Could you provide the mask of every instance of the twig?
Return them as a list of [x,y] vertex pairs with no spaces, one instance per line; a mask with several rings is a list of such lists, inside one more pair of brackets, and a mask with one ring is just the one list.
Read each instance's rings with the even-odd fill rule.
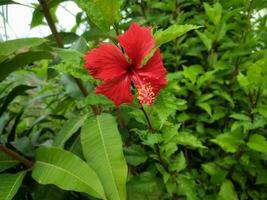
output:
[[[64,45],[53,20],[47,3],[46,0],[39,0],[40,6],[41,4],[42,10],[43,12],[49,27],[56,41],[58,47],[60,48],[64,48]],[[79,78],[75,78],[74,76],[74,79],[77,85],[84,96],[84,97],[88,96],[88,92],[83,83]],[[92,109],[95,114],[99,114],[99,110],[96,106],[92,106]]]
[[0,145],[0,151],[1,151],[8,155],[16,160],[17,160],[23,164],[28,168],[32,168],[32,167],[34,163],[31,161],[22,156],[16,152],[12,150],[1,144]]

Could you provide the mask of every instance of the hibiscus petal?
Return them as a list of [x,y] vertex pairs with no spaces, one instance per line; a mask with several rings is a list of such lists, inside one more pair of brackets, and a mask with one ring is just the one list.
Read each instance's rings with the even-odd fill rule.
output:
[[136,68],[140,68],[142,60],[145,58],[154,47],[155,46],[155,42],[153,37],[151,28],[147,28],[141,27],[136,23],[132,23],[129,29],[123,34],[118,37],[118,40],[121,45],[124,49],[129,57],[131,58],[133,66]]
[[93,50],[88,52],[85,57],[85,67],[94,78],[106,81],[109,80],[113,79],[122,75],[126,73],[129,66],[129,64],[119,48],[114,45],[110,44],[106,44],[102,43],[98,48],[93,49]]
[[105,82],[101,85],[96,88],[96,93],[98,94],[102,94],[106,96],[113,101],[116,106],[118,106],[123,103],[131,103],[133,100],[133,96],[130,90],[131,84],[131,79],[129,76],[125,75],[124,75],[111,80]]
[[146,65],[139,69],[134,70],[132,79],[137,89],[138,93],[138,98],[140,102],[140,103],[145,104],[152,105],[155,100],[157,95],[161,88],[163,88],[167,83],[166,76],[167,72],[163,64],[162,58],[161,57],[160,50],[158,49],[147,63]]
[[162,58],[160,53],[160,49],[157,49],[157,50],[152,57],[142,68],[135,70],[138,75],[142,77],[160,78],[164,78],[166,76],[167,72],[163,64]]

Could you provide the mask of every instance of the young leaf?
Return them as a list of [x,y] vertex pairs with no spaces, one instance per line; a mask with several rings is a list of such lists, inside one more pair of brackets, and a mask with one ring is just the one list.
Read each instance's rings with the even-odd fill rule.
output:
[[117,128],[117,124],[115,118],[108,114],[102,114],[90,118],[87,120],[82,128],[81,136],[81,140],[84,156],[91,167],[95,170],[99,177],[104,187],[107,198],[111,200],[126,200],[126,188],[127,170],[127,166],[123,155],[122,144],[121,138]]
[[25,172],[20,172],[16,174],[0,174],[0,200],[12,200],[14,196],[18,190],[22,182],[25,175]]
[[83,115],[76,115],[71,118],[65,122],[62,128],[58,134],[57,134],[53,143],[53,146],[62,147],[63,147],[65,142],[81,127],[88,116],[87,114]]
[[102,185],[97,175],[94,170],[89,167],[85,162],[75,155],[65,150],[53,147],[48,148],[46,147],[42,147],[37,150],[36,162],[33,168],[32,176],[35,180],[41,184],[53,184],[65,190],[68,190],[86,193],[97,198],[106,199]]
[[154,37],[156,41],[156,47],[160,47],[161,45],[173,40],[192,30],[200,28],[200,26],[190,25],[192,24],[180,25],[175,25],[177,24],[173,25],[164,30],[158,30],[154,35]]

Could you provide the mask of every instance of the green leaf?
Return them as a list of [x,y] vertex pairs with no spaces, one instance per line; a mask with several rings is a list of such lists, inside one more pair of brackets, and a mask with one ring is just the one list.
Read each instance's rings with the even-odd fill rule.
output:
[[218,200],[238,200],[238,197],[234,189],[234,187],[231,181],[227,180],[222,184],[222,185],[218,194],[217,199]]
[[[46,40],[42,38],[22,38],[20,39],[11,40],[4,42],[0,43],[0,59],[2,55],[3,56],[7,56],[11,54],[16,52],[17,51],[22,50],[24,51],[29,49],[30,48],[41,45],[42,44],[47,41],[48,40]],[[0,60],[1,62],[1,58]]]
[[194,85],[196,81],[198,76],[203,73],[204,73],[204,72],[203,68],[199,65],[193,65],[189,67],[184,67],[183,69],[183,73],[184,77],[188,79],[189,79]]
[[94,170],[89,167],[85,162],[75,155],[65,150],[53,147],[48,148],[46,147],[42,147],[37,149],[36,156],[36,161],[32,172],[32,176],[35,180],[41,184],[53,184],[65,190],[75,191],[79,192],[83,192],[95,197],[99,198],[106,199],[102,185],[97,175]]
[[199,37],[209,52],[210,48],[211,50],[212,44],[212,39],[208,37],[205,33],[202,33],[198,31],[196,31]]
[[186,160],[182,151],[176,156],[176,157],[173,163],[170,164],[170,171],[180,172],[182,170],[186,168]]
[[186,145],[197,148],[205,148],[207,147],[203,146],[201,142],[198,138],[191,134],[187,132],[182,132],[184,133],[179,133],[174,139],[177,144]]
[[127,200],[156,200],[160,199],[160,197],[163,191],[163,185],[161,184],[161,180],[149,172],[144,172],[134,177],[128,182],[127,186],[128,196]]
[[43,23],[44,15],[39,6],[36,8],[35,8],[34,12],[32,14],[32,20],[30,25],[31,29],[38,26],[45,23]]
[[232,153],[236,152],[241,144],[244,144],[244,141],[234,136],[230,133],[225,133],[220,135],[214,139],[211,139],[212,142],[219,145],[224,151]]
[[256,172],[257,170],[257,175],[256,184],[267,184],[267,171],[265,167],[261,168],[263,167],[257,167]]
[[1,73],[0,74],[0,81],[4,79],[12,72],[16,70],[34,62],[37,61],[44,59],[53,59],[53,55],[49,52],[45,51],[35,51],[33,52],[29,51],[31,52],[21,53],[12,58],[7,60],[2,63],[1,62],[0,69]]
[[237,79],[239,83],[246,93],[248,93],[248,92],[250,88],[250,84],[247,77],[245,76],[241,73],[239,73],[237,77]]
[[[32,195],[33,200],[64,200],[68,199],[68,195],[69,195],[67,191],[62,190],[59,188],[53,185],[38,185],[34,191],[33,190]],[[30,190],[32,191],[32,189]]]
[[100,115],[94,116],[88,119],[85,124],[82,128],[81,135],[81,140],[84,156],[89,164],[96,172],[100,178],[104,188],[107,198],[111,200],[126,200],[126,190],[127,170],[127,166],[123,155],[122,144],[121,138],[118,130],[116,120],[112,115],[108,114],[102,114]]
[[267,153],[267,142],[264,136],[257,134],[253,134],[249,139],[249,140],[247,144],[247,146],[253,150],[264,153]]
[[218,2],[217,2],[212,6],[208,5],[210,4],[204,3],[204,7],[206,14],[210,20],[212,22],[216,25],[220,25],[219,24],[221,20],[222,12],[222,7],[220,3]]
[[265,106],[258,106],[256,109],[256,111],[262,115],[263,117],[267,119],[267,107]]
[[22,95],[26,95],[26,92],[27,90],[35,88],[36,87],[25,85],[19,85],[15,87],[14,87],[8,94],[5,99],[3,105],[2,103],[2,107],[0,109],[0,116],[5,112],[9,104],[18,96]]
[[54,48],[55,52],[61,57],[59,58],[62,58],[64,62],[76,63],[76,64],[80,62],[81,58],[85,57],[83,56],[85,55],[80,52],[74,49],[66,49],[58,48]]
[[197,103],[197,107],[198,106],[207,112],[209,115],[210,116],[212,117],[212,109],[209,103],[203,102],[199,103]]
[[76,0],[76,2],[80,8],[81,8],[85,11],[86,11],[93,23],[95,23],[100,29],[105,30],[109,30],[111,25],[113,25],[119,21],[120,15],[120,7],[122,3],[122,0],[94,0],[90,1],[84,0]]
[[62,147],[64,147],[64,143],[81,127],[86,119],[87,119],[88,115],[86,114],[84,115],[75,115],[65,122],[62,128],[58,134],[56,136],[53,143],[53,146]]
[[187,103],[186,100],[181,99],[177,99],[174,95],[169,92],[161,91],[163,92],[160,92],[153,107],[156,111],[160,120],[160,128],[162,127],[168,118],[172,113],[175,113],[178,107],[178,103],[181,106],[186,106]]
[[233,108],[235,105],[233,100],[231,96],[227,92],[223,91],[215,91],[214,93],[219,96],[223,98],[229,102],[231,107]]
[[156,41],[156,47],[160,47],[161,45],[173,40],[179,37],[192,30],[200,28],[200,26],[197,26],[189,24],[183,25],[177,25],[175,24],[171,26],[164,30],[158,30],[154,35],[154,37]]
[[225,179],[226,176],[228,172],[225,170],[216,165],[216,163],[210,162],[208,163],[206,163],[201,165],[204,171],[211,176],[211,182],[214,184],[222,184],[222,183]]
[[138,145],[133,145],[131,146],[126,148],[125,151],[125,156],[127,161],[130,165],[137,166],[143,163],[147,160],[148,157],[147,157],[146,153],[142,147]]
[[25,172],[20,172],[16,174],[0,174],[0,200],[12,200],[14,196],[18,190],[22,182],[25,175]]
[[0,172],[1,172],[18,164],[19,162],[11,157],[10,157],[4,153],[0,151]]
[[230,115],[231,118],[242,121],[250,121],[250,120],[249,116],[248,116],[244,114],[234,113]]
[[178,194],[182,194],[186,196],[187,197],[186,200],[197,200],[200,198],[197,198],[196,183],[195,185],[194,179],[193,179],[190,177],[182,174],[178,176],[176,180],[177,181],[178,189]]

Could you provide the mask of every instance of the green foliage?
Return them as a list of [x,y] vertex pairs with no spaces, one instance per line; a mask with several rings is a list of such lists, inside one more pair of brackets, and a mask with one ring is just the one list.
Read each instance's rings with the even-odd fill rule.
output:
[[[258,0],[231,0],[227,1],[173,0],[164,1],[154,0],[89,0],[73,0],[82,10],[75,16],[76,23],[68,33],[60,29],[56,14],[57,9],[65,0],[47,1],[52,18],[57,26],[64,48],[57,48],[53,34],[45,38],[25,38],[0,42],[0,143],[16,154],[12,156],[0,151],[0,200],[12,199],[19,200],[23,199],[44,200],[48,199],[69,200],[121,199],[138,200],[223,200],[228,199],[239,200],[267,200],[267,172],[266,168],[267,152],[267,81],[267,56],[266,1]],[[116,107],[105,96],[95,94],[95,87],[101,83],[92,78],[84,68],[84,57],[87,51],[94,49],[102,42],[117,43],[117,34],[124,33],[133,21],[152,28],[156,46],[143,61],[145,64],[159,46],[167,72],[168,84],[160,91],[153,106],[144,105],[141,109],[135,95],[134,104]],[[41,6],[35,2],[31,27],[47,24]],[[15,156],[21,156],[34,162],[33,168],[28,168]],[[15,2],[2,0],[0,5],[7,5]]]

